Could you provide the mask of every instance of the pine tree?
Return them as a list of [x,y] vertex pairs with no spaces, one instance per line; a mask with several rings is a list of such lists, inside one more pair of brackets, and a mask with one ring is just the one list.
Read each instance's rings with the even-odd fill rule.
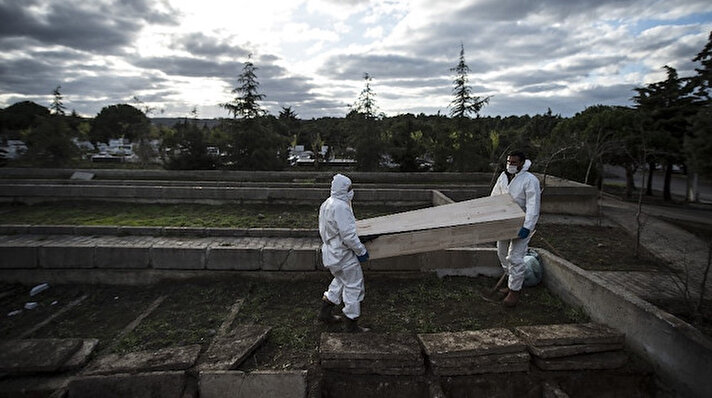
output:
[[695,68],[697,75],[692,78],[691,80],[696,89],[695,94],[705,99],[703,100],[707,102],[712,101],[712,33],[711,31],[708,40],[708,41],[704,47],[696,56],[692,61],[695,62],[700,62],[701,66],[700,68]]
[[363,114],[366,118],[373,119],[378,118],[378,108],[375,102],[375,94],[370,85],[372,78],[368,73],[364,73],[363,78],[365,82],[365,86],[354,105],[352,107],[352,112]]
[[473,96],[471,87],[468,84],[468,75],[470,69],[465,62],[464,51],[464,45],[461,44],[461,48],[459,62],[455,68],[451,68],[450,71],[455,72],[454,87],[452,91],[455,98],[450,104],[450,116],[454,118],[462,118],[467,117],[473,113],[478,116],[482,107],[488,103],[490,97],[485,97]]
[[61,87],[59,84],[53,91],[53,99],[50,108],[53,114],[58,115],[65,116],[65,107],[62,101],[63,97],[60,92]]
[[258,93],[259,82],[257,81],[256,70],[258,70],[251,61],[251,54],[244,64],[242,72],[238,78],[239,86],[232,90],[232,94],[238,94],[231,103],[225,103],[220,105],[236,118],[252,119],[264,115],[266,112],[259,106],[258,102],[264,99],[265,95]]

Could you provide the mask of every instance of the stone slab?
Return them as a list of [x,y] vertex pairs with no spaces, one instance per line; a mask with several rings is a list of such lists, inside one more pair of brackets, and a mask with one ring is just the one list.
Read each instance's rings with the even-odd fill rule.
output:
[[622,344],[625,340],[625,335],[607,326],[595,323],[587,323],[583,324],[568,324],[525,326],[518,327],[513,330],[520,336],[530,345],[541,347],[553,345],[597,344]]
[[551,359],[543,359],[534,357],[534,364],[539,368],[543,370],[591,370],[614,369],[621,367],[628,361],[628,355],[623,351],[613,351],[607,352],[587,354]]
[[79,225],[74,227],[74,235],[81,235],[90,236],[97,235],[101,236],[104,235],[118,235],[120,227],[108,225],[109,226],[93,225]]
[[156,269],[205,269],[206,247],[200,247],[184,246],[177,244],[169,246],[155,246],[151,248],[150,254],[152,267]]
[[257,247],[244,247],[218,246],[212,245],[207,252],[207,261],[206,268],[213,270],[241,270],[252,271],[259,270],[261,266],[261,248]]
[[410,360],[390,359],[322,359],[320,362],[322,368],[327,369],[386,369],[424,366],[423,362]]
[[138,269],[143,268],[148,268],[150,263],[150,247],[146,245],[142,247],[125,245],[110,246],[98,245],[95,249],[94,265],[98,268]]
[[425,374],[425,366],[411,366],[409,367],[383,368],[337,368],[325,369],[326,371],[333,372],[356,375],[371,375],[394,376],[417,376]]
[[142,373],[160,371],[165,371],[184,370],[190,368],[197,360],[201,347],[199,344],[180,347],[171,347],[154,351],[143,351],[124,354],[110,354],[99,358],[92,362],[85,370],[82,374],[89,375],[99,375],[129,373]]
[[621,350],[625,347],[621,342],[616,344],[584,344],[560,346],[551,346],[539,347],[531,345],[527,347],[533,356],[546,359],[551,358],[556,358],[591,353],[611,351]]
[[434,367],[482,367],[504,365],[510,364],[525,363],[530,361],[530,355],[526,352],[517,352],[519,353],[501,354],[481,355],[469,357],[429,358],[430,363]]
[[69,397],[74,398],[124,398],[128,397],[137,398],[180,397],[184,390],[186,382],[186,376],[184,371],[164,371],[147,373],[106,375],[78,376],[71,380],[68,387]]
[[200,371],[225,370],[230,370],[237,367],[257,348],[263,343],[271,329],[270,327],[255,325],[239,325],[224,336],[214,338],[211,344],[207,350],[201,357],[199,367]]
[[71,376],[65,375],[50,376],[43,374],[44,375],[18,376],[0,379],[0,398],[35,397],[47,397],[51,398],[58,397],[65,397],[62,395],[52,395],[65,389],[71,380]]
[[275,397],[286,398],[305,398],[307,394],[307,370],[299,370],[295,371],[255,371],[248,374],[240,371],[201,371],[199,377],[200,398],[221,398],[225,397],[246,398],[271,398]]
[[62,365],[59,371],[69,371],[79,369],[83,367],[88,363],[91,356],[94,351],[99,343],[99,339],[84,339],[80,348],[75,352],[73,356]]
[[66,241],[68,242],[54,244],[51,246],[43,246],[38,248],[38,263],[41,268],[93,268],[94,246],[92,243],[83,243]]
[[316,269],[316,257],[317,253],[316,249],[292,248],[286,248],[264,247],[262,253],[262,269],[268,271],[312,271]]
[[395,360],[422,362],[423,360],[420,348],[416,339],[412,335],[398,334],[389,334],[367,333],[356,334],[342,333],[322,333],[320,344],[320,360],[330,359]]
[[83,339],[23,339],[21,340],[9,340],[0,344],[0,373],[14,373],[56,372],[83,346]]
[[75,180],[88,181],[93,179],[95,175],[94,173],[88,172],[76,171],[78,172],[74,172],[70,177],[70,180]]
[[527,372],[529,369],[529,362],[518,362],[518,363],[494,365],[482,366],[443,367],[433,367],[433,373],[438,376],[460,376],[493,373]]
[[205,227],[163,227],[163,234],[166,236],[196,237],[205,237]]
[[38,251],[36,247],[28,246],[12,246],[0,245],[0,269],[21,269],[36,268],[38,265],[37,256],[38,258]]
[[509,330],[500,328],[472,331],[449,332],[426,334],[418,334],[417,336],[429,358],[446,358],[469,357],[480,355],[485,355],[511,353],[521,352],[526,350],[525,344]]

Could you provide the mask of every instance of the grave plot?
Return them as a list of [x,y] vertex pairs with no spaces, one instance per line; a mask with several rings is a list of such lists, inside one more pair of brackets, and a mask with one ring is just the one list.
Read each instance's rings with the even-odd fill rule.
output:
[[225,281],[206,280],[193,283],[163,283],[154,290],[167,298],[131,331],[125,335],[112,346],[112,352],[123,353],[146,350],[154,350],[171,347],[187,346],[195,344],[206,345],[213,339],[236,299],[245,295],[251,288],[250,282],[245,280]]
[[[373,333],[415,335],[419,333],[430,333],[570,322],[587,322],[588,318],[584,313],[565,304],[542,286],[524,289],[522,303],[512,311],[508,311],[499,304],[484,302],[479,295],[497,282],[490,278],[449,277],[441,279],[431,275],[422,275],[415,277],[390,277],[380,276],[375,273],[366,273],[366,294],[359,323],[372,328]],[[271,332],[263,345],[238,368],[243,371],[294,369],[315,369],[318,362],[318,350],[321,333],[342,333],[342,325],[326,325],[317,321],[320,299],[330,280],[330,274],[325,271],[319,280],[256,282],[237,317],[236,323],[257,324],[272,327]]]
[[104,286],[89,285],[75,286],[67,285],[60,288],[68,290],[74,290],[75,296],[86,297],[71,309],[28,335],[31,338],[87,338],[98,339],[99,343],[97,349],[102,350],[110,345],[125,327],[133,321],[156,297],[156,293],[148,287]]

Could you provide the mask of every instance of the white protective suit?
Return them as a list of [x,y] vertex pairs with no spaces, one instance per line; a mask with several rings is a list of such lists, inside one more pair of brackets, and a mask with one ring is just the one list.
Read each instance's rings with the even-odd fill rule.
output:
[[331,196],[322,203],[319,212],[319,232],[323,242],[322,249],[322,258],[324,266],[328,268],[334,277],[324,295],[331,303],[338,304],[344,303],[343,313],[347,318],[354,319],[360,317],[360,303],[364,298],[365,294],[363,272],[357,257],[365,254],[367,250],[357,235],[355,219],[350,203],[348,190],[351,185],[351,180],[347,177],[337,173],[333,178],[331,188]]
[[506,173],[502,172],[492,190],[491,196],[509,194],[525,213],[524,227],[530,231],[529,235],[523,239],[516,238],[511,240],[497,241],[497,247],[498,257],[503,268],[509,275],[508,284],[509,290],[520,291],[523,282],[525,269],[524,256],[528,248],[528,244],[538,221],[540,208],[540,187],[539,180],[527,170],[531,167],[531,161],[527,159],[522,168],[509,182]]

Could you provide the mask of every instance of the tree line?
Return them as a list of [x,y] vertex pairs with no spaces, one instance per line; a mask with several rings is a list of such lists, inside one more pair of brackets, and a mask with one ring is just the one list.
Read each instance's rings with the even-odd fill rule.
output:
[[[387,118],[378,108],[370,74],[364,73],[364,88],[344,117],[325,117],[308,120],[300,119],[296,110],[289,106],[282,107],[278,115],[270,115],[259,103],[266,97],[259,90],[258,69],[249,57],[238,76],[233,99],[221,105],[231,116],[210,127],[198,121],[195,109],[179,123],[169,127],[154,127],[147,115],[152,112],[135,97],[135,105],[120,104],[104,107],[92,120],[66,113],[60,87],[55,88],[49,109],[31,102],[16,103],[0,111],[0,133],[5,138],[24,139],[29,149],[25,157],[25,163],[46,166],[68,165],[76,161],[78,152],[69,139],[75,137],[96,143],[122,137],[138,143],[138,156],[145,159],[160,155],[164,167],[171,169],[213,169],[280,170],[288,167],[289,146],[302,145],[316,154],[315,167],[325,166],[319,149],[328,144],[327,157],[356,159],[356,169],[367,171],[381,170],[390,166],[400,171],[498,172],[509,150],[524,150],[535,162],[532,170],[601,186],[604,164],[620,165],[626,170],[626,193],[630,195],[634,187],[633,175],[641,169],[652,170],[661,165],[665,173],[664,197],[670,200],[670,177],[674,167],[679,166],[691,176],[712,177],[712,116],[710,109],[712,102],[712,32],[708,42],[692,60],[698,65],[693,76],[680,77],[673,67],[663,66],[667,78],[635,89],[632,93],[633,107],[594,105],[568,118],[548,112],[531,116],[483,117],[478,115],[490,98],[474,96],[468,82],[469,70],[462,45],[457,65],[450,70],[454,75],[449,115],[401,114]],[[155,154],[146,142],[160,139],[161,149]],[[222,157],[209,153],[208,147],[219,148]]]

